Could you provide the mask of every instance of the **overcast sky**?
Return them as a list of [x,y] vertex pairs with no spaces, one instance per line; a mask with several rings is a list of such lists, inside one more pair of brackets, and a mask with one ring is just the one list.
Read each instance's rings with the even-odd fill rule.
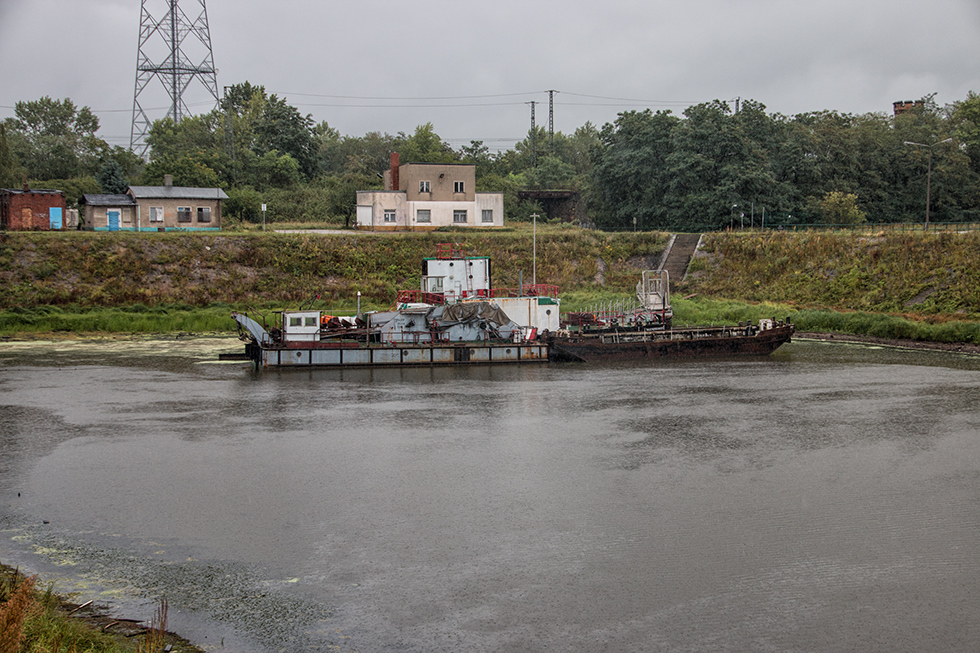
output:
[[[713,100],[753,99],[765,104],[769,112],[787,114],[828,109],[851,113],[890,112],[892,103],[935,93],[940,105],[964,99],[969,91],[980,91],[980,0],[479,0],[206,0],[218,88],[248,80],[347,135],[360,136],[370,131],[411,133],[419,125],[431,121],[437,133],[456,148],[480,139],[493,149],[509,149],[528,133],[531,101],[536,101],[536,123],[548,127],[548,89],[555,89],[554,130],[570,133],[589,120],[600,127],[628,109],[669,109],[678,114],[692,104]],[[89,107],[101,118],[100,136],[115,145],[130,145],[141,0],[0,0],[0,119],[13,116],[14,103],[49,96]],[[156,81],[140,95],[141,106],[155,119],[165,116],[169,100]],[[194,83],[184,95],[194,113],[214,108],[201,84]],[[200,12],[200,0],[179,0],[180,7],[195,18]],[[146,1],[152,16],[163,17],[166,0]]]

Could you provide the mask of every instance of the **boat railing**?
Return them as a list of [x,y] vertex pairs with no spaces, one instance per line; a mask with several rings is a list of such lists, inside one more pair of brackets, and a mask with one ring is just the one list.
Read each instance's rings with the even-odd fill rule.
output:
[[396,301],[398,305],[413,303],[421,303],[437,305],[444,304],[446,300],[445,295],[441,293],[436,293],[417,290],[403,290],[398,292]]
[[494,288],[490,290],[489,296],[495,298],[509,298],[527,296],[557,298],[559,297],[559,290],[558,286],[549,284],[525,284],[520,289],[516,288]]
[[756,328],[749,324],[734,326],[708,327],[700,327],[685,329],[670,329],[655,331],[634,331],[628,330],[607,332],[598,334],[600,342],[607,344],[616,344],[626,342],[633,342],[667,340],[693,340],[709,338],[743,337],[755,335]]

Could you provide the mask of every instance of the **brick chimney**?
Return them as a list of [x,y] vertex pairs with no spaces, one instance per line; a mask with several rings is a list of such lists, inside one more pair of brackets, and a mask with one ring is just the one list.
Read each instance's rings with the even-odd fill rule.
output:
[[164,177],[164,186],[169,188],[173,186],[173,176],[170,174],[165,174]]
[[390,156],[390,164],[391,190],[396,191],[400,190],[399,181],[399,154],[396,152],[392,152]]
[[24,193],[28,193],[30,189],[28,183],[27,176],[25,173],[23,176],[23,191]]

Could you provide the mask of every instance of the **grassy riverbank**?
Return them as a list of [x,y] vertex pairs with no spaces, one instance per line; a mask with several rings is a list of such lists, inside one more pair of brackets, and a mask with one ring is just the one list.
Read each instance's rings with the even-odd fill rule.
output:
[[[670,237],[662,233],[605,233],[552,225],[538,225],[536,248],[530,226],[518,225],[508,231],[392,234],[338,232],[327,235],[254,233],[200,234],[0,233],[0,336],[15,337],[43,333],[202,333],[234,330],[231,310],[294,307],[307,300],[318,308],[344,313],[355,311],[358,291],[364,310],[390,306],[399,290],[419,286],[422,258],[435,255],[438,242],[457,242],[471,255],[491,256],[495,285],[509,287],[536,280],[560,286],[564,310],[582,310],[594,304],[631,297],[639,272],[657,266]],[[880,233],[868,232],[782,232],[705,234],[703,250],[673,298],[676,324],[719,324],[770,317],[791,318],[801,330],[863,334],[905,339],[980,343],[980,233]]]
[[35,577],[26,577],[10,567],[0,564],[0,650],[4,653],[33,653],[65,651],[83,653],[157,653],[167,647],[173,653],[203,653],[201,649],[166,631],[166,603],[161,604],[153,624],[149,625],[114,617],[98,611],[89,604],[78,605],[54,593],[51,588],[41,589]]

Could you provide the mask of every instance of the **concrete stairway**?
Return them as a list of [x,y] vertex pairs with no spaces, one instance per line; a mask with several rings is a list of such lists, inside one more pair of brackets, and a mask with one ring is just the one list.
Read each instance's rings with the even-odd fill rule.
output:
[[700,234],[685,234],[677,233],[663,266],[668,272],[672,291],[675,284],[683,279],[690,261],[695,251],[700,238]]

